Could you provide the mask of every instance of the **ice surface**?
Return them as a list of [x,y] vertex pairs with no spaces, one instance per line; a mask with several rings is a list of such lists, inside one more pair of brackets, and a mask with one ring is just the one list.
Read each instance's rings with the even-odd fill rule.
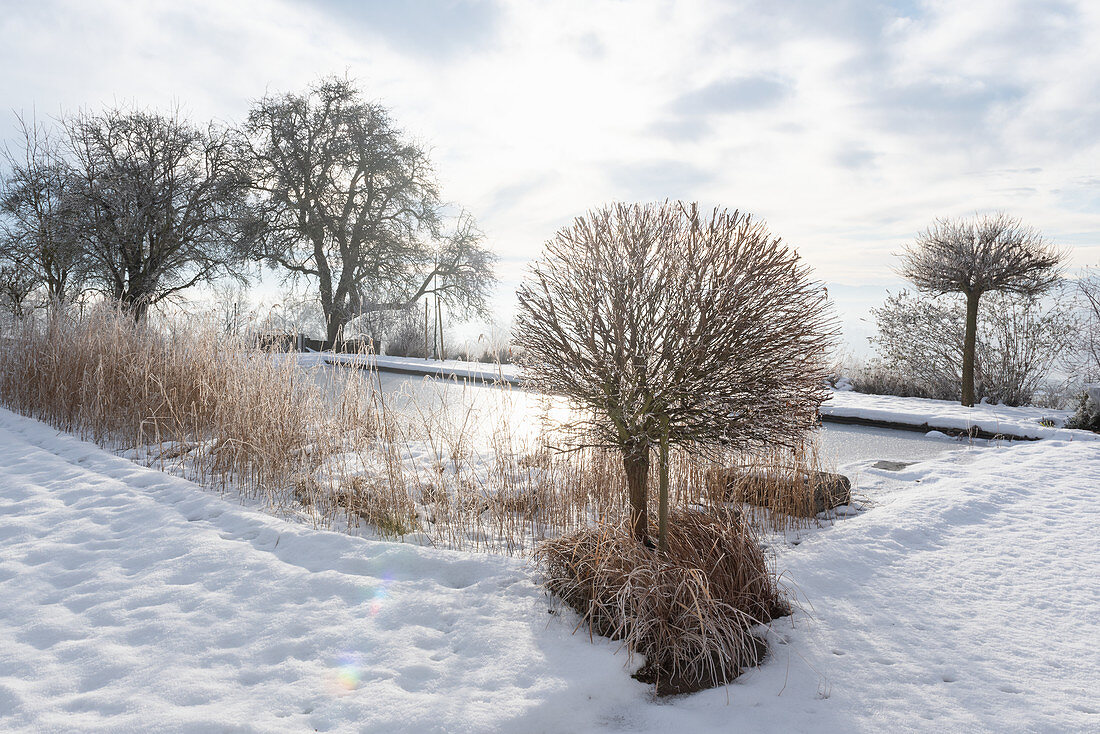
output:
[[[955,402],[948,401],[865,394],[852,391],[848,383],[833,392],[821,409],[822,416],[853,417],[919,426],[964,430],[974,427],[1011,437],[1026,438],[1056,438],[1064,440],[1100,440],[1100,436],[1086,431],[1061,429],[1071,411],[983,404],[967,408]],[[311,353],[298,356],[303,366],[324,363],[326,359],[349,364],[367,364],[433,374],[489,380],[518,381],[521,372],[515,365],[494,365],[451,360],[441,361],[386,356],[346,357]]]

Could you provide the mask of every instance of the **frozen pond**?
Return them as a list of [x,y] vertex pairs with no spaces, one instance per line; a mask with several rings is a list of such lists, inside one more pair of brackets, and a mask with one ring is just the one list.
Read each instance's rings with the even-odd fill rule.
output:
[[[381,372],[373,373],[361,372],[365,379],[379,380],[386,409],[390,414],[454,431],[460,430],[474,444],[485,440],[503,425],[507,425],[511,435],[520,440],[535,438],[546,421],[554,422],[568,419],[569,412],[559,400],[509,387],[499,387],[453,379],[442,379]],[[913,462],[931,458],[948,451],[987,445],[986,441],[930,436],[916,432],[826,422],[820,430],[822,458],[825,465],[842,466],[853,462],[882,460]]]
[[942,437],[931,437],[919,432],[825,422],[820,430],[821,448],[827,463],[832,463],[839,466],[853,462],[871,460],[884,460],[904,462],[914,462],[932,458],[947,451],[985,446],[989,441]]

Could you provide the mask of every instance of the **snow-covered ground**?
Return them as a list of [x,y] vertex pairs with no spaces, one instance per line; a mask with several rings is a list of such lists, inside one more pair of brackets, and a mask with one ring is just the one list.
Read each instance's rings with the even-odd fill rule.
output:
[[958,452],[895,472],[850,465],[869,510],[805,533],[797,546],[778,546],[778,564],[806,609],[772,624],[769,660],[730,686],[679,699],[655,700],[648,687],[633,681],[615,644],[573,633],[576,617],[551,608],[523,561],[366,540],[277,520],[156,470],[147,469],[35,422],[0,409],[0,731],[485,731],[546,732],[625,731],[1095,731],[1100,729],[1100,560],[1099,443],[1045,441]]

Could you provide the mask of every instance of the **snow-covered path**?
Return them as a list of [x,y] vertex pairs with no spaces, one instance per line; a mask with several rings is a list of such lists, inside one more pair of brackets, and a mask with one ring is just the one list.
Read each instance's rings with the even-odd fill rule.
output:
[[495,557],[427,550],[408,545],[370,542],[279,521],[204,492],[189,483],[139,466],[2,410],[0,426],[0,731],[19,725],[48,731],[75,730],[311,731],[354,727],[377,731],[492,730],[502,722],[539,717],[534,708],[552,703],[563,681],[547,671],[582,668],[622,676],[621,660],[556,628],[546,635],[547,605],[520,564]]
[[364,540],[279,521],[0,409],[0,730],[51,731],[777,731],[1084,731],[1100,729],[1100,502],[1100,445],[1078,442],[1013,445],[914,466],[888,486],[867,469],[863,486],[878,487],[874,509],[809,534],[778,559],[814,609],[773,625],[773,653],[766,664],[729,687],[671,701],[654,701],[647,687],[630,680],[613,643],[590,644],[567,614],[552,615],[522,562]]

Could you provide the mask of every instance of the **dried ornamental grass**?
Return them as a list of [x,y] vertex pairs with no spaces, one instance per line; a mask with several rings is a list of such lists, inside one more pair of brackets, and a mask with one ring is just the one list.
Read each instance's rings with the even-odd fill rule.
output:
[[766,647],[754,628],[790,611],[751,529],[731,511],[680,510],[670,517],[668,552],[662,553],[637,543],[624,523],[587,528],[541,544],[534,553],[547,589],[581,614],[593,634],[622,640],[629,653],[645,655],[646,663],[637,675],[641,679],[656,684],[658,695],[682,693],[728,683],[746,668],[760,663]]

